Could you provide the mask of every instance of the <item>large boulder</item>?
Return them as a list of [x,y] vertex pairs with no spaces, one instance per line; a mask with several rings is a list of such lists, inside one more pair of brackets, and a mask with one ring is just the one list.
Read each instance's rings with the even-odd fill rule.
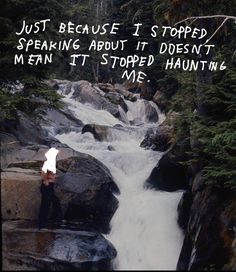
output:
[[118,206],[118,201],[112,193],[119,193],[119,190],[112,178],[108,169],[103,164],[98,161],[92,161],[92,156],[87,156],[82,159],[77,157],[72,157],[65,160],[58,161],[57,167],[60,172],[57,183],[56,192],[61,200],[61,204],[63,209],[65,218],[72,221],[78,221],[82,219],[91,219],[97,226],[98,230],[105,232],[109,231],[109,223]]
[[72,97],[82,103],[88,103],[92,104],[96,107],[98,108],[101,107],[101,106],[104,101],[104,99],[96,88],[94,88],[90,82],[86,81],[77,81],[79,82],[74,82],[72,83],[73,93]]
[[178,206],[178,222],[179,226],[183,229],[186,234],[187,231],[188,221],[189,219],[191,207],[193,199],[193,196],[190,190],[188,190],[183,193],[179,203]]
[[141,88],[143,84],[137,83],[139,82],[125,81],[122,85],[123,87],[127,89],[127,91],[131,92],[132,93],[139,93],[140,95],[141,89]]
[[142,147],[146,149],[151,149],[151,150],[163,152],[167,150],[170,146],[170,138],[169,138],[167,133],[166,133],[159,127],[156,131],[156,132],[151,128],[147,131],[143,140],[140,145],[140,147]]
[[91,104],[97,109],[102,109],[106,110],[111,113],[111,114],[117,118],[120,118],[120,114],[119,110],[118,105],[113,103],[104,97],[99,89],[94,87],[92,84],[86,81],[79,81],[77,82],[73,82],[72,87],[74,91],[72,97],[78,101],[82,103],[87,103]]
[[150,149],[155,150],[154,147],[154,145],[153,138],[155,134],[155,132],[153,128],[149,128],[146,133],[145,136],[140,145],[140,147],[142,147],[146,149]]
[[38,171],[33,169],[25,169],[13,167],[12,168],[6,169],[1,173],[1,212],[3,220],[24,219],[30,220],[34,219],[37,220],[39,211],[41,197],[40,192],[40,187],[41,181],[40,176]]
[[128,107],[125,102],[124,100],[119,93],[115,92],[110,92],[106,94],[105,97],[106,98],[111,102],[112,102],[113,104],[120,105],[126,113],[128,111]]
[[156,131],[150,130],[148,130],[145,136],[145,137],[141,143],[140,146],[145,148],[147,149],[151,149],[157,151],[165,152],[166,151],[174,145],[174,140],[173,133],[174,135],[173,128],[174,124],[179,116],[179,114],[178,113],[169,111],[164,121],[158,127]]
[[[185,270],[228,270],[232,271],[236,269],[236,249],[235,245],[236,237],[236,233],[235,229],[236,223],[236,193],[233,191],[228,189],[207,185],[205,183],[201,173],[199,172],[194,179],[191,194],[192,192],[192,198],[190,207],[187,208],[188,217],[186,225],[186,218],[184,219],[185,233],[185,238],[178,262],[177,269],[182,271]],[[184,200],[189,202],[188,198]],[[181,212],[179,216],[183,216]]]
[[162,152],[166,151],[170,146],[169,138],[168,138],[167,134],[164,134],[159,131],[155,134],[146,134],[145,138],[144,139],[141,143],[140,146],[145,148],[148,149],[149,149]]
[[73,82],[69,81],[51,80],[52,81],[48,81],[48,84],[59,90],[60,94],[69,95],[69,93],[71,97],[78,101],[82,103],[87,103],[91,104],[97,109],[102,109],[106,110],[111,113],[111,114],[117,118],[120,118],[120,114],[119,110],[118,105],[113,103],[105,97],[105,93],[101,90],[97,84],[92,84],[86,80],[82,80]]
[[152,171],[149,177],[145,182],[145,186],[158,189],[159,190],[171,191],[182,190],[188,189],[189,187],[188,180],[189,182],[189,175],[187,166],[181,164],[182,161],[186,161],[186,157],[185,157],[181,155],[176,155],[173,151],[175,150],[172,150],[163,155],[163,156],[160,160],[157,165]]
[[7,167],[10,162],[15,161],[16,155],[16,153],[20,151],[22,147],[20,142],[17,138],[17,137],[9,133],[0,131],[1,152],[1,170]]
[[149,86],[150,85],[144,82],[142,83],[127,81],[122,85],[130,92],[133,93],[140,93],[140,97],[147,100],[151,100],[154,94],[154,93],[153,89]]
[[[109,100],[110,98],[112,102],[116,104],[120,104],[125,111],[128,111],[124,108],[128,107],[125,104],[125,102],[120,100],[121,98],[123,101],[123,98],[130,101],[135,102],[137,99],[133,94],[132,92],[128,91],[126,87],[124,85],[116,83],[117,84],[113,85],[109,83],[98,83],[93,85],[96,86],[104,92],[106,93],[105,98],[106,96]],[[122,105],[123,103],[123,107]],[[118,102],[120,103],[117,103]]]
[[109,127],[108,126],[93,124],[87,124],[83,127],[82,131],[82,135],[83,134],[87,132],[88,132],[92,133],[95,139],[99,141],[104,141],[108,140],[108,131]]
[[[58,176],[55,190],[62,204],[64,215],[67,220],[72,220],[89,219],[100,231],[107,232],[109,229],[109,224],[110,220],[118,206],[118,202],[113,193],[119,193],[119,189],[114,182],[108,169],[99,161],[89,155],[77,152],[67,147],[60,147],[57,162]],[[37,219],[41,195],[39,190],[40,182],[39,172],[45,159],[44,153],[49,149],[42,147],[38,149],[32,149],[27,152],[24,151],[15,157],[25,159],[22,161],[16,161],[8,164],[8,168],[3,171],[1,183],[2,188],[1,192],[2,196],[2,214],[4,220],[11,219]]]
[[169,128],[170,127],[164,126],[166,125],[161,124],[156,131],[156,133],[153,129],[149,129],[146,134],[143,140],[140,145],[142,147],[146,149],[149,149],[162,152],[166,151],[171,145],[171,132]]
[[34,143],[45,145],[50,145],[51,143],[56,141],[54,137],[53,137],[44,129],[42,129],[40,125],[35,122],[35,118],[31,118],[25,114],[21,112],[18,112],[18,115],[17,120],[9,120],[0,122],[0,130],[1,132],[5,132],[12,135],[12,136],[16,138],[17,141],[24,145],[28,145]]
[[[4,166],[2,167],[5,171],[7,168],[15,166],[26,169],[35,169],[40,170],[41,165],[37,162],[39,161],[41,164],[45,159],[46,161],[45,153],[50,147],[46,145],[41,145],[35,144],[23,146],[19,144],[19,142],[14,143],[12,141],[14,149],[4,149],[4,154],[6,151],[10,151],[9,152],[8,156],[6,156]],[[68,147],[68,146],[57,141],[58,142],[52,143],[53,147],[58,148],[60,151],[57,157],[59,159],[63,159],[67,158],[71,156],[75,156],[79,153]],[[11,146],[11,142],[7,142],[5,146]],[[32,164],[35,160],[34,166],[35,168],[32,167]]]
[[159,118],[157,110],[155,107],[154,103],[153,102],[145,101],[144,100],[145,106],[145,112],[146,120],[149,122],[154,122],[154,123],[158,122]]
[[165,94],[162,92],[158,90],[155,94],[152,99],[154,103],[158,106],[160,110],[166,112],[167,108],[168,108],[169,102]]
[[61,270],[65,271],[78,270],[112,270],[112,261],[116,256],[116,251],[112,244],[108,241],[100,234],[93,232],[56,229],[44,231],[39,231],[26,222],[19,221],[17,222],[6,222],[3,224],[2,237],[3,270],[11,270],[40,271],[44,270],[48,271]]
[[127,88],[123,85],[117,83],[113,86],[115,87],[115,91],[120,94],[123,95],[123,96],[125,99],[130,101],[133,102],[137,101],[137,97],[131,92],[127,90]]
[[80,131],[83,124],[82,121],[78,120],[68,109],[59,110],[51,109],[47,109],[46,108],[45,113],[40,121],[41,126],[45,127],[55,135],[56,134],[67,133],[72,131],[76,131],[76,132]]

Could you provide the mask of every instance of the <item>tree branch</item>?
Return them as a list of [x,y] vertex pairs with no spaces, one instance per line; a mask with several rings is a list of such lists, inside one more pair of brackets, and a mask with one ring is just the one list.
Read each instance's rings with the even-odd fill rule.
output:
[[236,20],[236,16],[220,15],[210,15],[208,16],[197,16],[185,18],[185,19],[180,21],[176,23],[175,24],[175,25],[179,24],[188,20],[190,20],[195,19],[193,20],[201,19],[216,18],[227,18],[227,20],[229,19]]
[[207,39],[205,43],[204,44],[204,45],[208,43],[215,35],[219,30],[225,23],[228,19],[229,18],[225,18],[221,24],[214,32],[209,39]]
[[236,16],[220,15],[210,15],[208,16],[198,16],[185,18],[185,19],[180,21],[176,23],[175,22],[175,26],[181,23],[185,22],[189,20],[193,20],[189,23],[191,24],[197,20],[200,19],[222,18],[224,18],[223,22],[220,25],[214,32],[209,39],[207,39],[205,43],[204,44],[204,45],[210,41],[216,34],[220,29],[226,22],[226,21],[231,19],[236,21]]

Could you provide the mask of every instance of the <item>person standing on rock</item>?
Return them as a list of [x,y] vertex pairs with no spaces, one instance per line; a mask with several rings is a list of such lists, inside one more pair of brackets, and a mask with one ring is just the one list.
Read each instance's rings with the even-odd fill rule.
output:
[[62,212],[59,200],[57,196],[55,195],[54,190],[54,186],[56,178],[56,157],[59,151],[54,148],[51,148],[45,155],[47,159],[47,161],[45,161],[41,171],[42,183],[40,188],[41,194],[41,202],[39,214],[39,229],[41,229],[47,227],[49,212],[51,204],[52,204],[53,208],[53,218],[57,221],[62,221]]

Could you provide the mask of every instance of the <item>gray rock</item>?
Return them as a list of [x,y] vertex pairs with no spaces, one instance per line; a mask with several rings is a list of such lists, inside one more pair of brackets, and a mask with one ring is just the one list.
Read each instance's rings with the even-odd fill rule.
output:
[[108,131],[109,127],[108,126],[93,124],[87,124],[83,127],[82,131],[82,135],[83,134],[87,132],[88,132],[92,133],[95,139],[99,141],[103,141],[108,140]]
[[38,171],[33,169],[24,169],[17,167],[12,167],[5,170],[1,173],[1,212],[3,220],[14,220],[18,219],[33,220],[37,220],[40,204],[41,196],[39,188],[41,183],[41,179]]
[[18,142],[24,145],[28,145],[34,143],[45,145],[50,145],[50,143],[57,141],[55,138],[50,135],[49,134],[45,129],[42,129],[40,125],[35,122],[35,118],[31,118],[25,114],[21,112],[18,112],[18,119],[16,120],[10,120],[4,121],[0,123],[1,131],[4,131],[14,136]]
[[98,83],[97,85],[103,92],[107,93],[113,91],[114,91],[114,86],[112,84],[108,83]]
[[176,155],[174,150],[170,150],[161,158],[157,165],[152,171],[149,177],[146,181],[144,186],[147,187],[155,188],[159,190],[169,191],[184,190],[190,188],[188,183],[189,179],[189,174],[187,170],[187,166],[181,164],[180,162],[187,160],[187,157],[182,155]]
[[128,111],[128,107],[125,102],[124,100],[119,93],[115,92],[111,92],[113,91],[110,92],[105,95],[105,99],[106,98],[111,102],[114,104],[119,105],[120,105],[126,113]]
[[163,92],[157,91],[156,92],[152,99],[155,104],[156,102],[156,104],[160,109],[162,111],[166,111],[167,108],[169,103],[167,98],[165,94]]
[[[236,268],[236,249],[235,245],[236,235],[235,227],[236,221],[236,194],[234,191],[214,186],[207,185],[204,183],[204,179],[201,173],[197,173],[193,182],[194,186],[194,190],[192,190],[192,203],[189,209],[188,206],[188,218],[185,218],[185,225],[185,237],[184,242],[177,265],[177,270],[191,270],[195,271],[202,270],[218,270],[216,271],[227,270],[234,271]],[[180,209],[179,221],[183,215]]]
[[154,106],[150,104],[152,103],[148,101],[145,101],[145,110],[146,120],[149,122],[158,122],[159,119],[158,114]]
[[151,149],[151,150],[163,152],[167,150],[170,146],[170,136],[168,132],[169,131],[164,128],[166,127],[160,126],[155,134],[153,130],[152,131],[148,130],[143,141],[141,142],[140,146],[146,149]]
[[89,103],[93,105],[96,109],[102,109],[106,110],[111,113],[114,117],[120,118],[120,114],[119,112],[118,105],[112,103],[107,99],[103,96],[101,94],[97,89],[93,87],[91,83],[84,81],[77,81],[79,82],[74,82],[72,86],[74,90],[73,97],[77,100],[82,103]]
[[115,84],[114,87],[115,87],[115,91],[124,96],[125,99],[133,102],[137,101],[137,97],[132,94],[134,93],[129,92],[126,87],[120,84]]
[[75,132],[81,131],[81,126],[83,125],[82,121],[79,120],[74,117],[72,113],[68,110],[64,110],[46,109],[44,117],[43,115],[43,120],[41,120],[40,124],[45,127],[50,127],[53,132],[53,134],[57,134],[66,133],[73,131],[77,131]]
[[107,149],[110,151],[115,151],[115,148],[113,146],[109,145]]
[[174,136],[173,128],[174,124],[179,117],[179,113],[169,111],[166,117],[166,118],[163,123],[160,124],[156,132],[151,133],[148,131],[145,136],[144,140],[141,142],[140,146],[145,148],[163,152],[168,150],[174,143],[174,139],[173,134]]
[[112,261],[116,256],[116,251],[112,244],[108,241],[100,234],[94,232],[65,230],[57,229],[51,229],[43,231],[39,231],[29,226],[25,222],[24,227],[20,226],[20,222],[7,222],[3,224],[3,234],[2,239],[3,245],[3,270],[32,270],[37,271],[46,270],[50,271],[57,270],[112,270]]
[[61,200],[61,204],[64,211],[65,217],[68,220],[75,221],[92,218],[94,223],[101,231],[105,232],[109,231],[109,223],[118,206],[118,201],[113,194],[113,192],[119,193],[119,189],[114,182],[108,169],[101,163],[95,160],[91,161],[92,156],[84,156],[83,159],[76,157],[69,158],[65,160],[58,161],[57,166],[58,170],[60,171],[56,189],[57,194]]
[[89,103],[93,105],[96,109],[104,109],[111,113],[114,117],[120,118],[119,110],[117,105],[112,103],[107,99],[104,96],[104,92],[102,92],[97,84],[92,85],[90,82],[83,80],[73,82],[71,81],[58,80],[54,80],[48,81],[49,86],[53,87],[60,90],[61,93],[67,95],[71,93],[73,98],[82,103]]

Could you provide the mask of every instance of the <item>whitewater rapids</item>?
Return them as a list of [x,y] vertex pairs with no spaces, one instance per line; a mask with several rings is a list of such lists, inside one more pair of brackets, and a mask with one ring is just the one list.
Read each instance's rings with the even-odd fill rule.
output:
[[[175,270],[183,241],[183,235],[177,224],[177,206],[183,192],[175,192],[171,193],[160,191],[156,191],[143,188],[143,184],[148,177],[162,155],[162,153],[141,148],[140,144],[143,139],[148,128],[157,128],[157,124],[150,123],[146,120],[144,100],[139,99],[135,102],[131,102],[127,101],[129,111],[126,115],[127,122],[123,123],[108,112],[103,110],[97,110],[92,105],[80,103],[71,98],[71,95],[66,95],[64,99],[70,109],[78,119],[80,119],[84,124],[93,123],[110,126],[108,141],[99,142],[95,140],[91,133],[82,134],[77,132],[72,132],[55,136],[61,141],[67,144],[77,151],[89,154],[93,156],[105,164],[109,169],[120,190],[120,195],[115,196],[119,199],[119,206],[111,221],[111,232],[105,237],[112,242],[118,252],[118,256],[114,262],[114,269],[119,270]],[[152,104],[151,106],[155,107],[159,114],[159,123],[163,121],[164,117],[158,110],[158,108]],[[129,125],[130,120],[136,120],[136,125]],[[113,151],[108,150],[109,145],[113,147]],[[113,127],[117,124],[124,126]]]

